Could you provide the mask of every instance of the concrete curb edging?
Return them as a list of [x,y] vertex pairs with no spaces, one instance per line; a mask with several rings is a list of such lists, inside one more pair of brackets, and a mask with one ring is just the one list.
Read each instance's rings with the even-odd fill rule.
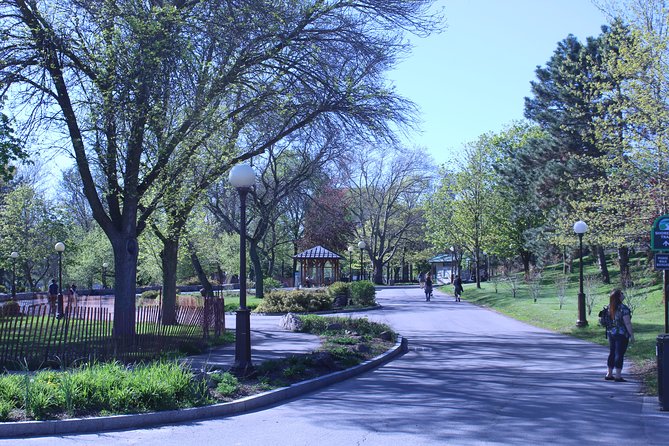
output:
[[0,438],[31,437],[79,433],[87,433],[138,428],[191,421],[226,416],[254,410],[299,396],[361,374],[386,363],[408,351],[408,339],[399,336],[395,346],[386,352],[370,360],[351,368],[297,383],[293,385],[246,397],[236,401],[186,409],[136,414],[60,420],[10,422],[0,423]]

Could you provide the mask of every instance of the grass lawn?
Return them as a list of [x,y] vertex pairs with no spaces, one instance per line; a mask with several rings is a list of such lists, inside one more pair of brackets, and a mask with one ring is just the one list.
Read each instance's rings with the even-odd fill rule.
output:
[[[572,274],[568,274],[569,282],[561,308],[556,284],[556,280],[562,273],[562,265],[555,265],[543,270],[540,290],[535,303],[530,285],[521,281],[514,299],[509,283],[499,282],[496,292],[494,282],[481,283],[482,289],[477,289],[475,284],[465,284],[463,298],[472,303],[489,308],[532,325],[604,345],[609,345],[604,334],[604,328],[599,326],[597,314],[602,307],[608,303],[608,296],[611,290],[619,286],[618,271],[614,271],[614,267],[610,267],[611,284],[603,284],[598,280],[590,290],[584,289],[585,293],[596,296],[591,312],[586,314],[589,325],[584,328],[578,328],[575,324],[577,317],[577,297],[579,289],[578,262],[575,262]],[[634,267],[632,273],[635,283],[633,288],[626,291],[626,303],[631,300],[635,307],[632,320],[636,342],[630,345],[626,357],[634,362],[634,371],[642,376],[646,386],[645,391],[650,394],[657,394],[656,350],[656,337],[664,331],[664,306],[662,292],[661,278],[658,274],[642,271],[640,267]],[[584,277],[599,275],[599,269],[584,257]],[[453,290],[448,286],[444,289],[449,293]]]

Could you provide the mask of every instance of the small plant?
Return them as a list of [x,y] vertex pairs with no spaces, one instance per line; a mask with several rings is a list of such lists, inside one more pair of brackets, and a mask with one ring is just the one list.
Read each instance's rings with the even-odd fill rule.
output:
[[235,394],[238,390],[240,385],[239,380],[235,376],[228,372],[221,374],[213,374],[211,377],[214,382],[217,383],[216,390],[219,394],[226,396],[231,396]]
[[597,301],[600,294],[597,291],[597,283],[599,280],[599,275],[595,274],[589,274],[584,277],[584,291],[586,299],[585,300],[588,315],[591,315],[592,309]]
[[265,291],[269,291],[277,289],[282,288],[282,285],[280,281],[270,277],[267,277],[263,279],[263,286]]
[[511,272],[505,269],[504,278],[505,282],[508,287],[512,293],[512,295],[515,299],[517,296],[517,294],[520,287],[520,279],[519,275]]
[[140,296],[141,299],[153,300],[157,299],[160,295],[160,291],[158,290],[148,290],[143,292],[142,292]]
[[536,303],[541,294],[542,288],[542,275],[541,270],[536,270],[538,271],[534,271],[529,280],[529,288],[530,294],[534,302]]
[[555,288],[560,310],[562,309],[566,301],[567,297],[567,290],[569,283],[569,277],[562,274],[558,274],[555,279]]

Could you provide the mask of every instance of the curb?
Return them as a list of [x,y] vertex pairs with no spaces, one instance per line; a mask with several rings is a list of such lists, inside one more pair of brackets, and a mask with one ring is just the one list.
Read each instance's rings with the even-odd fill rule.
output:
[[408,339],[399,336],[395,346],[386,352],[370,360],[351,368],[297,383],[293,385],[246,397],[235,401],[199,407],[148,413],[87,418],[77,418],[61,420],[10,422],[0,423],[0,438],[33,437],[53,435],[86,433],[139,428],[228,416],[258,409],[284,401],[342,381],[383,365],[408,351]]

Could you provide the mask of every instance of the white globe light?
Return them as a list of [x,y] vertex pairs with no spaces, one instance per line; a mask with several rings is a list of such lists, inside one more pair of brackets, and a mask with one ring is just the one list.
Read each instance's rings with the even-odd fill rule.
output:
[[586,223],[582,221],[578,221],[574,224],[573,229],[576,234],[584,234],[588,229],[588,227]]
[[349,246],[348,249],[349,252],[353,252],[354,248],[351,246]]
[[366,247],[366,243],[364,241],[360,241],[358,244],[358,248],[361,249],[365,249]]
[[247,188],[253,186],[255,182],[255,173],[253,169],[250,165],[246,164],[239,164],[234,166],[231,170],[229,174],[229,182],[236,188]]
[[60,242],[59,242],[55,244],[54,249],[58,252],[64,252],[65,248],[65,247],[64,243]]
[[14,259],[16,259],[19,255],[19,253],[15,251],[13,251],[12,253],[11,251],[10,257]]

